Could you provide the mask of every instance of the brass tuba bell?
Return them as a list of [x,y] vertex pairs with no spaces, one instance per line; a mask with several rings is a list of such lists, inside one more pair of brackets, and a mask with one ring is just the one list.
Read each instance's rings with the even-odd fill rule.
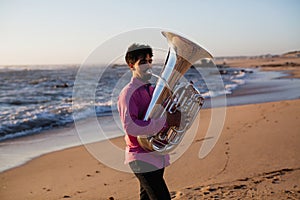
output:
[[194,87],[192,83],[180,82],[179,81],[195,62],[203,58],[211,59],[213,58],[211,54],[200,46],[185,38],[176,34],[169,32],[162,32],[168,41],[169,49],[166,61],[160,74],[160,75],[151,74],[158,78],[154,92],[150,103],[144,118],[144,120],[155,119],[163,116],[167,112],[171,113],[180,110],[182,118],[180,127],[169,127],[167,131],[157,133],[156,135],[150,136],[138,136],[137,139],[142,148],[148,151],[154,151],[161,154],[165,154],[175,149],[182,139],[185,133],[191,126],[198,114],[204,102],[204,100],[199,91]]

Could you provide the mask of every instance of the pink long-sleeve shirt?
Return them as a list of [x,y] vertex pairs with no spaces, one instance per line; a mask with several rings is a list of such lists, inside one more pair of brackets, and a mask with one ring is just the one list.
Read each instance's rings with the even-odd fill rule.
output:
[[169,165],[169,155],[159,155],[154,152],[148,152],[143,149],[139,144],[137,140],[137,135],[153,135],[157,133],[161,130],[166,127],[166,121],[165,117],[144,121],[144,117],[146,113],[148,107],[151,100],[154,89],[152,86],[148,87],[146,83],[136,78],[132,78],[130,83],[122,90],[119,96],[118,103],[118,108],[125,135],[126,148],[125,153],[125,164],[135,160],[140,160],[152,164],[158,168],[162,168]]

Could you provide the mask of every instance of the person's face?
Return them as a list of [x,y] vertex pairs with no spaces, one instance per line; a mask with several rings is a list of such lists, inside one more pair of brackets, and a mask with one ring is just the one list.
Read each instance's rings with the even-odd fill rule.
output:
[[140,79],[145,82],[151,79],[152,75],[151,73],[147,73],[147,70],[152,68],[152,58],[151,58],[148,53],[145,58],[142,58],[137,61],[132,67],[133,76]]

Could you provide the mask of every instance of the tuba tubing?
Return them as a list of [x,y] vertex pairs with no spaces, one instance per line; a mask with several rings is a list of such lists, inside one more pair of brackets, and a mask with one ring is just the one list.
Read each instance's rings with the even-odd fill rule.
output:
[[151,70],[147,72],[158,78],[152,98],[145,115],[144,120],[155,119],[162,117],[167,112],[171,113],[177,110],[181,112],[181,120],[180,127],[169,127],[166,131],[157,133],[156,135],[150,136],[138,136],[137,139],[141,147],[147,151],[154,152],[161,154],[165,154],[175,149],[182,139],[185,133],[191,126],[202,106],[204,101],[199,91],[190,83],[184,83],[179,81],[195,62],[201,59],[213,59],[212,55],[207,51],[193,42],[179,35],[169,32],[162,32],[163,36],[166,37],[168,43],[169,49],[166,60],[160,75],[154,75]]

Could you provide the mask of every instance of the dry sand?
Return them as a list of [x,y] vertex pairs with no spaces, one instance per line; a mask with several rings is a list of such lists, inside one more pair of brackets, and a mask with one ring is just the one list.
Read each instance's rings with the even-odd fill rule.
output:
[[[225,125],[220,138],[212,152],[203,159],[198,159],[198,152],[210,120],[210,109],[201,111],[201,123],[200,130],[187,152],[178,160],[166,169],[165,177],[172,195],[176,199],[293,199],[300,199],[300,193],[300,144],[299,130],[300,124],[300,100],[278,102],[230,107],[227,110]],[[138,183],[133,174],[116,171],[100,163],[88,153],[84,147],[80,146],[48,154],[35,159],[24,165],[7,171],[0,174],[1,185],[0,190],[0,197],[5,200],[30,199],[36,200],[45,199],[125,199],[138,199]],[[112,141],[120,146],[124,145],[123,138],[117,138]]]

